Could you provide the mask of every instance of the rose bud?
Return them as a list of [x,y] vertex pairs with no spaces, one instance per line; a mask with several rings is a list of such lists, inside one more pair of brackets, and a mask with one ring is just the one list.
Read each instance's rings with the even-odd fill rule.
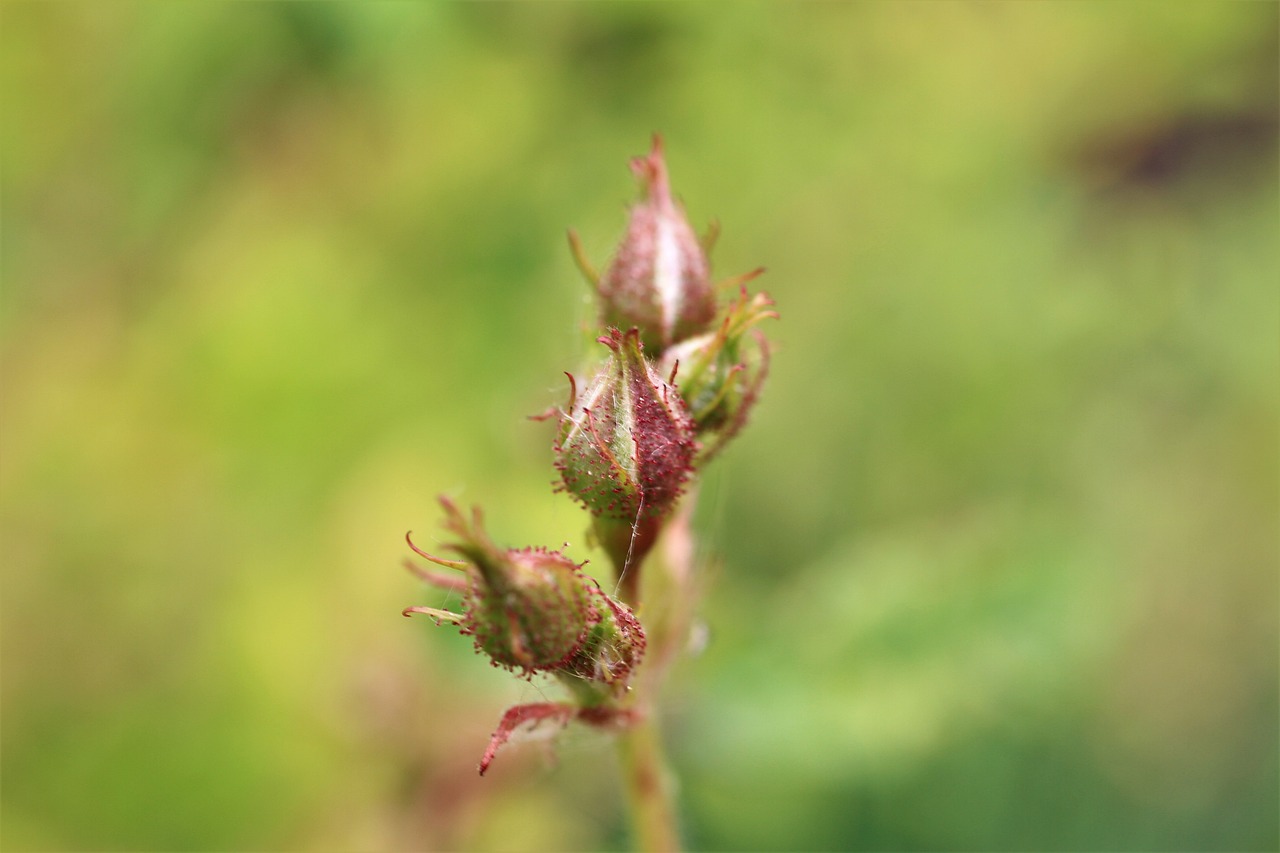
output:
[[699,465],[711,458],[741,429],[757,399],[767,374],[770,352],[767,340],[754,326],[763,319],[779,316],[772,309],[773,302],[762,292],[750,298],[743,284],[738,299],[730,306],[715,332],[703,334],[679,343],[664,352],[660,367],[663,372],[678,379],[681,394],[686,403],[702,445],[698,461]]
[[[624,692],[634,669],[643,656],[647,641],[641,624],[628,607],[614,600],[597,587],[593,587],[594,602],[599,619],[591,626],[578,651],[557,673],[567,682],[572,677],[608,686],[616,696]],[[576,690],[580,700],[587,704],[594,704],[590,695]]]
[[428,571],[414,570],[428,582],[463,593],[462,614],[425,607],[408,608],[404,613],[426,613],[439,621],[457,624],[463,634],[473,636],[477,650],[488,656],[495,665],[529,674],[556,669],[572,662],[579,669],[584,646],[606,614],[611,622],[617,622],[612,611],[599,600],[603,594],[575,563],[559,552],[540,548],[502,549],[493,544],[484,531],[479,511],[475,510],[470,524],[450,501],[441,499],[446,512],[445,527],[459,538],[447,547],[464,559],[450,560],[434,556],[408,543],[416,553],[435,564],[461,572],[464,579],[457,580]]
[[636,328],[624,334],[615,328],[598,340],[612,351],[600,371],[579,391],[570,376],[572,398],[567,412],[563,412],[555,453],[564,488],[593,514],[596,533],[620,571],[630,558],[639,559],[653,543],[663,519],[673,507],[692,472],[691,464],[697,448],[693,423],[677,388],[661,377],[644,355]]
[[660,137],[655,135],[651,154],[631,160],[630,167],[642,184],[645,196],[631,208],[627,229],[612,261],[603,276],[597,276],[585,259],[575,233],[569,237],[580,266],[596,288],[600,299],[602,326],[640,329],[640,339],[655,355],[670,345],[707,329],[716,314],[716,301],[706,252],[690,225],[681,205],[672,197]]

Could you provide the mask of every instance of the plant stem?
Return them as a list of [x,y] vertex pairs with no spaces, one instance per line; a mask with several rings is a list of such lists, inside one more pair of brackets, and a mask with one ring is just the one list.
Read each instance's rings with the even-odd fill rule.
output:
[[[675,800],[677,781],[668,767],[653,708],[672,661],[686,644],[695,607],[697,590],[693,572],[694,544],[691,523],[697,493],[692,488],[668,522],[662,536],[661,560],[649,567],[644,582],[654,600],[668,602],[668,606],[645,615],[650,643],[648,656],[633,685],[633,723],[619,734],[619,750],[635,849],[647,853],[664,853],[681,849]],[[638,600],[638,563],[633,569],[632,602]],[[645,539],[645,554],[653,544],[651,532]]]
[[649,709],[637,709],[638,717],[618,738],[620,756],[625,782],[635,849],[647,853],[666,853],[681,850],[674,804],[674,779],[666,764],[659,731]]

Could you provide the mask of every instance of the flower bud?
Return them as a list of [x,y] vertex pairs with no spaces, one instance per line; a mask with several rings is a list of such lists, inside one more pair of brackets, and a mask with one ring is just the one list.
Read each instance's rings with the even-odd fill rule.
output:
[[429,607],[408,607],[403,615],[419,613],[457,625],[494,664],[530,676],[540,671],[555,674],[570,691],[574,701],[520,705],[506,711],[478,767],[482,776],[497,752],[520,726],[549,722],[563,725],[574,719],[601,728],[625,726],[634,718],[630,710],[616,706],[616,700],[626,693],[632,673],[644,655],[647,640],[642,626],[630,609],[603,592],[598,584],[562,553],[539,548],[512,550],[495,547],[484,531],[478,508],[469,523],[450,501],[440,498],[446,512],[445,525],[459,540],[446,546],[465,559],[452,561],[422,551],[406,536],[411,550],[432,563],[462,573],[461,580],[410,564],[408,568],[433,585],[462,594],[462,614]]
[[416,553],[437,565],[462,572],[464,581],[410,566],[424,581],[462,593],[462,613],[455,613],[430,607],[409,607],[403,614],[420,613],[460,626],[461,632],[475,638],[476,650],[487,654],[496,666],[530,675],[544,670],[566,678],[582,697],[600,697],[625,690],[632,671],[644,655],[645,634],[632,612],[609,596],[563,553],[542,548],[505,549],[496,547],[485,533],[478,509],[473,512],[470,525],[453,503],[440,497],[445,513],[445,527],[459,539],[448,546],[464,560],[443,560],[408,543]]
[[739,297],[728,309],[716,331],[682,341],[664,352],[660,368],[665,373],[679,378],[681,394],[687,405],[698,436],[703,442],[699,465],[714,456],[743,426],[758,397],[767,374],[770,350],[766,338],[754,326],[763,319],[777,316],[771,299],[762,292],[750,298],[743,284]]
[[694,426],[677,389],[662,378],[643,355],[638,331],[634,328],[624,334],[615,328],[597,340],[613,350],[604,366],[583,389],[571,388],[574,397],[567,412],[563,413],[555,451],[564,489],[578,499],[598,519],[629,524],[662,517],[672,508],[692,471],[691,464],[697,446],[693,434]]
[[604,326],[639,329],[643,344],[655,352],[707,329],[717,311],[707,255],[689,223],[681,205],[672,198],[660,137],[655,136],[651,154],[631,160],[631,168],[643,185],[645,196],[631,208],[628,226],[614,258],[597,285],[601,303],[601,319]]
[[578,651],[559,671],[562,675],[580,678],[610,686],[618,694],[624,690],[635,667],[643,656],[647,641],[641,625],[630,609],[616,601],[595,586],[593,591],[600,618],[589,630]]
[[[447,515],[446,527],[460,539],[447,547],[465,559],[448,561],[420,550],[409,541],[412,550],[433,563],[463,572],[466,580],[458,584],[425,571],[418,573],[429,582],[463,592],[463,612],[459,614],[432,608],[409,608],[406,613],[418,612],[459,625],[462,633],[473,636],[477,650],[490,657],[495,665],[527,673],[555,670],[571,664],[576,671],[588,668],[583,656],[599,635],[616,635],[618,618],[593,581],[581,572],[581,567],[557,551],[540,548],[502,549],[493,544],[484,532],[479,512],[475,511],[470,525],[453,504],[442,498]],[[643,650],[643,631],[638,646]]]

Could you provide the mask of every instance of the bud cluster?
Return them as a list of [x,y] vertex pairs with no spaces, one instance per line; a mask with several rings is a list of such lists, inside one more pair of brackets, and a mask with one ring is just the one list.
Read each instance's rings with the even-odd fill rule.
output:
[[[646,649],[646,634],[632,609],[638,605],[640,567],[698,470],[741,430],[762,389],[769,362],[770,346],[756,324],[776,315],[767,294],[748,295],[746,283],[764,271],[760,269],[714,285],[707,253],[715,235],[699,240],[671,190],[660,138],[655,136],[652,151],[630,163],[642,187],[642,198],[630,208],[626,231],[603,275],[596,273],[572,230],[569,243],[597,298],[604,358],[579,380],[569,373],[570,395],[566,408],[554,412],[559,421],[554,446],[559,490],[567,492],[591,513],[593,535],[612,560],[617,574],[619,599],[607,594],[563,553],[542,548],[506,549],[495,546],[485,533],[478,509],[469,520],[443,497],[446,529],[456,538],[444,547],[462,559],[445,559],[410,546],[421,558],[457,573],[448,575],[410,565],[424,581],[460,595],[460,612],[427,607],[408,607],[404,614],[421,613],[458,627],[493,664],[529,677],[541,672],[555,675],[570,689],[575,702],[516,706],[505,714],[481,763],[481,773],[518,726],[576,720],[599,727],[626,725],[635,715],[625,702],[631,679]],[[736,297],[720,308],[716,293],[725,288],[738,290]]]
[[[571,375],[571,401],[560,414],[561,427],[555,448],[562,489],[576,497],[593,515],[594,532],[622,575],[652,547],[665,518],[696,471],[741,430],[758,396],[767,371],[770,347],[754,325],[776,315],[766,294],[748,295],[745,283],[764,271],[758,269],[718,286],[711,283],[707,246],[714,240],[699,241],[671,190],[660,138],[656,137],[651,152],[630,164],[643,186],[643,198],[631,208],[627,230],[604,275],[596,275],[573,231],[569,238],[580,267],[597,292],[601,325],[608,330],[598,340],[610,349],[608,357],[580,389]],[[715,297],[718,287],[739,286],[739,296],[720,312]]]

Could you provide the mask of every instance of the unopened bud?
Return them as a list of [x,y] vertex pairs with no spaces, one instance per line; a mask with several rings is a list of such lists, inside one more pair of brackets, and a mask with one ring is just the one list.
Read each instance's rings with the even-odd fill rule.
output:
[[642,342],[656,354],[672,344],[706,330],[716,314],[716,303],[707,256],[681,206],[672,196],[660,138],[655,136],[651,154],[631,160],[631,168],[643,185],[644,197],[631,208],[628,227],[612,262],[598,283],[602,325],[623,328],[638,327]]
[[[611,636],[617,633],[615,612],[593,581],[582,572],[580,566],[561,553],[540,548],[502,549],[492,543],[483,529],[478,509],[469,523],[453,504],[442,498],[446,513],[446,526],[459,540],[446,546],[464,559],[447,561],[410,545],[416,553],[436,564],[464,573],[462,614],[422,607],[406,609],[459,625],[461,632],[473,636],[476,648],[501,667],[528,673],[557,670],[571,665],[575,671],[588,668],[584,658],[601,633],[601,622],[609,623],[603,632]],[[437,585],[459,587],[422,571],[421,576]]]
[[596,518],[626,523],[664,516],[675,503],[692,471],[691,464],[696,448],[692,423],[677,389],[661,377],[643,355],[638,333],[634,328],[624,334],[615,328],[597,340],[611,349],[608,361],[583,389],[576,389],[568,411],[564,413],[556,446],[556,464],[561,473],[564,489],[578,499]]
[[760,293],[749,297],[744,284],[738,299],[730,305],[716,330],[679,343],[664,352],[660,368],[679,379],[681,394],[686,403],[702,446],[699,463],[704,462],[721,449],[744,425],[758,397],[767,374],[770,350],[765,336],[753,326],[764,319],[778,317],[767,294]]
[[596,588],[594,594],[600,618],[590,629],[579,650],[559,671],[566,676],[574,676],[612,687],[615,693],[621,693],[625,688],[635,667],[642,659],[647,641],[641,624],[630,609]]

